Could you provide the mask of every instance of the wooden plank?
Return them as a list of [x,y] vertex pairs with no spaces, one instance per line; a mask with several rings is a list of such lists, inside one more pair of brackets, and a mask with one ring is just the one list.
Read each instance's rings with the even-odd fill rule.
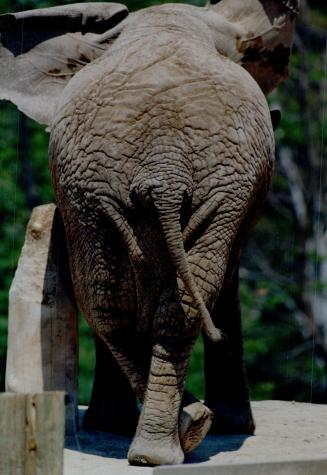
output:
[[6,391],[17,393],[40,393],[44,391],[67,391],[66,419],[66,431],[68,436],[76,432],[78,369],[78,348],[77,311],[69,278],[68,258],[63,227],[59,213],[54,204],[40,206],[34,209],[27,228],[25,241],[9,295],[9,319],[6,376]]
[[41,394],[14,394],[4,393],[0,395],[0,475],[63,475],[63,467],[64,431],[65,421],[64,392],[46,392]]
[[25,426],[26,404],[26,396],[19,394],[7,394],[5,393],[0,395],[0,475],[20,475],[24,474],[25,450]]

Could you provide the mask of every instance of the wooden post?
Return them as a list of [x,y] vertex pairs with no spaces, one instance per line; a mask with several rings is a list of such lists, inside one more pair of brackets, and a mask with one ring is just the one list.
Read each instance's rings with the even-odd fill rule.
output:
[[8,345],[6,375],[6,391],[17,393],[40,393],[44,391],[62,390],[66,392],[66,434],[71,435],[76,431],[77,411],[78,364],[77,312],[71,286],[64,230],[59,213],[54,204],[35,207],[28,225],[24,244],[14,279],[10,290],[9,301]]
[[4,393],[0,394],[0,474],[7,475],[63,475],[64,427],[65,419],[64,392],[46,392],[42,394],[22,394]]

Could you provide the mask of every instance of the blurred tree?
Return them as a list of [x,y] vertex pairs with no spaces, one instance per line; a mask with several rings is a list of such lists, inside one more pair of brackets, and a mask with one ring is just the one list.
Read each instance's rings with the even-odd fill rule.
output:
[[[255,381],[254,388],[264,387],[263,397],[288,398],[318,402],[327,402],[326,381],[327,355],[327,224],[325,159],[326,155],[326,115],[327,9],[312,8],[308,2],[302,2],[302,12],[297,24],[297,30],[289,79],[270,98],[272,105],[281,108],[283,120],[276,134],[277,139],[276,168],[272,191],[269,196],[265,213],[249,243],[243,259],[243,271],[244,277],[242,291],[247,315],[246,324],[246,344],[250,379]],[[265,341],[259,336],[262,331],[265,335]],[[260,350],[253,350],[259,344]]]

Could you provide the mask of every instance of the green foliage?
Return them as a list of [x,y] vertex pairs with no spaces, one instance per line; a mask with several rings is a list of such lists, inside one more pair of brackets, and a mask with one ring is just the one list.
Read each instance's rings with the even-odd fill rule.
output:
[[7,325],[7,302],[8,291],[14,272],[21,247],[24,234],[26,215],[26,206],[24,193],[19,184],[19,176],[21,172],[21,163],[17,160],[18,134],[18,114],[14,107],[2,103],[0,107],[0,218],[1,223],[0,232],[0,391],[4,386],[4,373],[6,341]]
[[54,201],[54,199],[49,172],[48,163],[48,152],[47,154],[49,135],[45,132],[44,127],[31,120],[28,121],[29,127],[30,144],[29,151],[27,158],[33,165],[33,169],[35,192],[38,203],[50,203]]
[[312,359],[312,343],[304,339],[301,333],[300,325],[294,317],[295,303],[293,298],[286,289],[271,281],[261,282],[256,282],[252,285],[245,281],[240,287],[243,312],[244,332],[244,346],[252,399],[296,399],[300,401],[310,401],[311,383],[324,375],[316,361]]
[[79,357],[79,400],[82,405],[87,405],[90,399],[93,381],[93,377],[95,365],[95,349],[93,333],[91,329],[88,325],[85,319],[82,316],[79,321],[79,336],[80,340]]
[[204,380],[203,376],[204,372],[203,346],[202,337],[200,336],[196,342],[190,359],[188,377],[187,376],[186,387],[188,391],[196,397],[200,399],[204,399]]

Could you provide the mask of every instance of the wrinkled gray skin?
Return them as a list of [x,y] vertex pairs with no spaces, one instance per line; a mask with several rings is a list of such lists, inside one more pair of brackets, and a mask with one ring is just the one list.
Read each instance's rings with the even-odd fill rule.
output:
[[[228,365],[228,340],[234,352],[232,358],[236,382],[229,384],[244,405],[247,431],[254,429],[243,372],[237,290],[239,255],[246,236],[261,210],[271,179],[274,155],[274,141],[271,119],[265,96],[286,77],[297,1],[275,0],[223,0],[205,8],[168,4],[140,11],[127,17],[123,7],[116,4],[82,4],[38,11],[19,14],[0,17],[3,46],[0,53],[1,97],[13,101],[28,115],[50,126],[50,168],[57,201],[65,225],[73,284],[79,306],[94,331],[107,345],[143,406],[128,457],[131,464],[182,464],[185,454],[199,443],[211,425],[211,412],[200,403],[196,403],[197,414],[186,415],[191,396],[183,396],[188,359],[193,345],[202,328],[208,336],[206,345],[208,379],[206,399],[217,420],[230,419],[233,430],[233,408],[218,394],[225,381],[215,381],[215,363],[208,363],[218,357]],[[38,22],[53,24],[53,14],[58,26],[45,38],[35,38]],[[26,34],[33,32],[33,40],[19,52],[17,40],[22,23]],[[58,28],[62,23],[71,33],[66,34]]]

